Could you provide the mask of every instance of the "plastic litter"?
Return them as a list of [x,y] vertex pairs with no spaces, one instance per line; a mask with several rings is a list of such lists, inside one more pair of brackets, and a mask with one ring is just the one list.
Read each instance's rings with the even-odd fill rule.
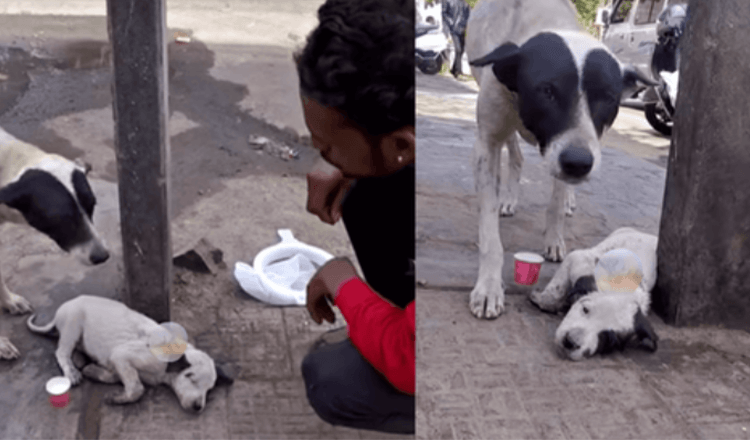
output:
[[281,229],[276,232],[282,241],[263,250],[256,255],[252,266],[240,261],[235,264],[234,275],[243,290],[254,298],[273,305],[306,305],[306,286],[319,267],[334,257],[327,252],[297,240],[289,229]]

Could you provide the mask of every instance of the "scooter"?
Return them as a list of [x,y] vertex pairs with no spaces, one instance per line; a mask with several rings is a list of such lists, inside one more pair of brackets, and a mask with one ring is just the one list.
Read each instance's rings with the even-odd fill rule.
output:
[[415,59],[417,68],[422,72],[426,74],[433,75],[439,73],[443,64],[447,58],[448,40],[438,24],[431,24],[417,23],[415,30]]
[[652,127],[666,136],[671,136],[679,81],[679,63],[680,57],[679,42],[684,30],[687,14],[687,5],[677,4],[669,7],[660,14],[657,20],[657,40],[651,60],[651,68],[652,74],[659,84],[648,89],[643,97],[645,116]]

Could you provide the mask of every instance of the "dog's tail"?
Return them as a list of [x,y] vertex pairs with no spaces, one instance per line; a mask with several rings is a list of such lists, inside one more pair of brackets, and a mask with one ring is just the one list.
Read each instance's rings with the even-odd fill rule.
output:
[[38,326],[32,322],[37,317],[35,313],[28,318],[27,322],[27,326],[29,330],[35,333],[44,334],[52,336],[56,334],[57,332],[55,328],[55,323],[54,319],[47,324],[42,326]]

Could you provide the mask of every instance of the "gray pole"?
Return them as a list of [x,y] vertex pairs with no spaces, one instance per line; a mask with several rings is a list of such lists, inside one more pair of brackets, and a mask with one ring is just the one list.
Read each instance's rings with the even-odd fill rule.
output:
[[170,291],[172,278],[169,203],[169,181],[168,90],[164,0],[107,0],[108,24],[113,60],[113,105],[123,248],[126,284],[124,302],[129,306],[153,318],[158,322],[168,321],[170,316]]
[[653,299],[653,309],[669,323],[680,325],[714,324],[732,328],[750,329],[750,102],[747,97],[750,86],[750,47],[747,43],[750,19],[750,3],[746,0],[728,0],[712,2],[690,0],[690,17],[681,45],[682,54],[678,106],[670,152],[658,247],[658,277]]

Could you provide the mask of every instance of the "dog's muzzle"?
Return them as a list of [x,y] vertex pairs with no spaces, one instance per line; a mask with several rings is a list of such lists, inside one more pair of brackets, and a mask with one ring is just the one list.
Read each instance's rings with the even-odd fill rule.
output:
[[565,176],[577,179],[583,178],[585,176],[591,171],[594,163],[594,157],[588,149],[580,147],[567,147],[559,154],[559,163],[562,171]]

